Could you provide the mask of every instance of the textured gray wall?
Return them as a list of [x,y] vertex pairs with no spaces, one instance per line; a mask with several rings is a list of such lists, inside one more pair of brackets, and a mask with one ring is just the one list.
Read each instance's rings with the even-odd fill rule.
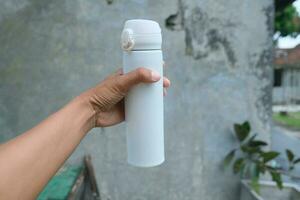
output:
[[[124,20],[134,18],[148,18],[156,20],[162,25],[164,41],[163,47],[165,60],[168,65],[166,73],[172,81],[172,86],[165,100],[165,127],[166,161],[162,166],[149,169],[133,168],[126,163],[126,153],[124,124],[110,128],[93,130],[84,140],[70,159],[71,163],[78,162],[83,154],[91,152],[96,168],[96,174],[102,195],[113,200],[127,199],[134,200],[154,199],[175,200],[194,199],[217,200],[238,200],[239,189],[238,178],[227,172],[221,171],[221,162],[226,153],[236,144],[232,134],[232,123],[249,119],[257,132],[262,133],[261,137],[269,140],[270,135],[271,93],[271,56],[273,25],[273,0],[250,1],[232,0],[221,1],[193,0],[178,1],[166,0],[115,0],[112,5],[107,5],[105,0],[0,0],[0,123],[2,140],[7,140],[33,126],[87,88],[92,86],[121,65],[121,51],[119,45],[120,34]],[[174,18],[176,23],[175,32],[165,28],[164,23],[169,16],[178,13]]]

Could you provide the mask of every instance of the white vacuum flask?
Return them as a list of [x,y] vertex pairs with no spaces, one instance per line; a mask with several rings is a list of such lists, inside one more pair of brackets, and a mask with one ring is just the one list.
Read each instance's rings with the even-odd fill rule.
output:
[[128,163],[141,167],[149,167],[156,166],[164,162],[165,157],[164,150],[164,134],[163,111],[163,61],[161,47],[162,39],[160,26],[157,22],[149,20],[136,19],[126,21],[123,32],[122,33],[121,42],[123,50],[123,70],[125,74],[139,67],[144,67],[157,72],[161,75],[161,79],[157,82],[153,83],[142,83],[131,89],[125,99],[125,114],[127,141],[127,151]]

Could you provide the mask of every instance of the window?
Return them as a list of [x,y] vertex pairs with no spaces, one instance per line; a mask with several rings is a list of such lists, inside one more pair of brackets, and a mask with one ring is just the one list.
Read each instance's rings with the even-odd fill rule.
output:
[[283,69],[274,69],[274,82],[273,86],[276,87],[281,87],[282,85],[282,81]]

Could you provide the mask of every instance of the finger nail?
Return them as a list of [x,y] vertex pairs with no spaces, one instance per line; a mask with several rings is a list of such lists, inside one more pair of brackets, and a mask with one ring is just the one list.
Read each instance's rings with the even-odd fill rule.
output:
[[158,72],[152,71],[151,73],[151,77],[152,81],[158,81],[160,78],[160,74]]
[[166,87],[170,87],[171,83],[169,79],[166,79],[167,82]]

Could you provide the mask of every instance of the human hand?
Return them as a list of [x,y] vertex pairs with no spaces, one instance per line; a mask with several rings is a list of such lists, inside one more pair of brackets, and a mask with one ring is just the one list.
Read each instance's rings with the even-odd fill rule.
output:
[[[161,77],[158,73],[142,67],[137,69],[126,74],[122,74],[122,70],[119,70],[115,73],[109,76],[103,81],[93,88],[82,94],[81,96],[90,107],[94,113],[94,127],[105,127],[114,125],[124,121],[125,117],[124,108],[124,98],[130,89],[134,86],[140,83],[153,83],[159,81]],[[163,77],[164,96],[166,94],[166,90],[170,85],[170,81],[165,77]]]

